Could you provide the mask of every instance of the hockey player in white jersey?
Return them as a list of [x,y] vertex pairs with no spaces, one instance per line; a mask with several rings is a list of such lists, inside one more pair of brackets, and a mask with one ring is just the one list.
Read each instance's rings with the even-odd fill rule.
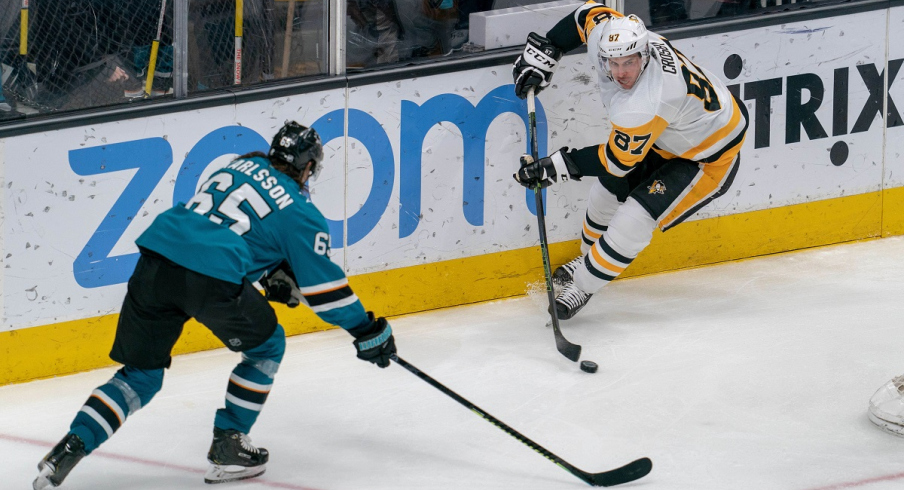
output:
[[720,79],[696,65],[661,36],[648,31],[636,15],[625,16],[599,3],[589,1],[558,23],[544,37],[531,32],[524,50],[512,66],[516,95],[524,99],[532,88],[536,94],[548,87],[561,55],[586,43],[591,63],[599,67],[599,88],[613,128],[606,142],[582,149],[563,148],[535,162],[528,154],[521,158],[521,167],[513,177],[527,188],[595,176],[582,229],[582,255],[555,270],[553,279],[563,287],[554,301],[559,319],[571,319],[588,301],[591,296],[623,272],[650,242],[656,226],[665,231],[675,226],[727,190],[736,176],[748,123],[746,108],[734,98]]

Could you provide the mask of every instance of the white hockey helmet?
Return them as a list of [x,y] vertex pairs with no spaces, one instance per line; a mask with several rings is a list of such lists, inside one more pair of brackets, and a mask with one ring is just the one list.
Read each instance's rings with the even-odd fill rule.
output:
[[600,68],[611,81],[612,77],[608,62],[609,58],[618,58],[637,53],[641,54],[641,68],[638,79],[647,65],[650,55],[648,40],[648,32],[642,20],[633,14],[623,17],[615,17],[609,20],[603,25],[597,48]]

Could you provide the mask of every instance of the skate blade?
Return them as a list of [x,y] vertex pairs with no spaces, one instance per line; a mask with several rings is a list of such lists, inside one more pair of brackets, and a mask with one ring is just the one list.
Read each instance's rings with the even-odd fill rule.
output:
[[896,423],[885,420],[875,415],[872,411],[868,411],[868,416],[870,421],[887,432],[900,437],[904,437],[904,426]]
[[53,471],[53,469],[51,466],[41,463],[38,467],[40,471],[39,475],[33,482],[33,490],[45,490],[53,487],[53,485],[49,478]]
[[205,475],[204,481],[208,484],[212,484],[223,483],[242,480],[252,478],[260,475],[264,473],[266,469],[266,465],[251,467],[247,467],[235,465],[211,465]]

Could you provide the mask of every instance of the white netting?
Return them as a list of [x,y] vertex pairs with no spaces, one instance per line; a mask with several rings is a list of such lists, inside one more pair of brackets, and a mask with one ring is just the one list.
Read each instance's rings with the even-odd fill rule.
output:
[[[108,0],[27,0],[28,8],[21,8],[20,0],[9,0],[7,8],[0,8],[0,59],[3,64],[4,93],[28,113],[78,109],[130,102],[135,99],[172,94],[174,65],[174,0],[136,0],[115,2]],[[276,79],[324,72],[326,68],[324,39],[326,0],[287,1],[265,0],[190,0],[187,5],[186,34],[188,92],[249,85]],[[152,71],[148,69],[155,45],[157,58]]]

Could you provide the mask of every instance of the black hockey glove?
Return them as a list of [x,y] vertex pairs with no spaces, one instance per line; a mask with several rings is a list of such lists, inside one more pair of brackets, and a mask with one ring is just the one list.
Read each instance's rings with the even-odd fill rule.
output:
[[564,147],[558,151],[547,157],[534,161],[532,155],[523,155],[520,161],[522,166],[513,176],[516,181],[526,188],[534,188],[539,184],[541,188],[545,188],[560,180],[564,182],[570,179],[579,180],[583,176],[579,168],[567,154],[568,148]]
[[374,319],[373,312],[368,312],[369,323],[348,331],[357,339],[353,343],[356,349],[358,358],[375,364],[381,368],[389,367],[391,355],[397,353],[391,328],[387,321],[382,317]]
[[559,60],[563,56],[563,51],[554,45],[550,40],[532,31],[528,37],[523,53],[517,58],[513,65],[513,77],[516,95],[521,99],[526,99],[530,88],[534,88],[535,96],[550,84],[551,79]]
[[264,289],[266,298],[270,301],[286,304],[289,308],[296,308],[304,299],[297,286],[294,274],[287,261],[283,261],[273,270],[268,273],[264,278],[259,281]]

